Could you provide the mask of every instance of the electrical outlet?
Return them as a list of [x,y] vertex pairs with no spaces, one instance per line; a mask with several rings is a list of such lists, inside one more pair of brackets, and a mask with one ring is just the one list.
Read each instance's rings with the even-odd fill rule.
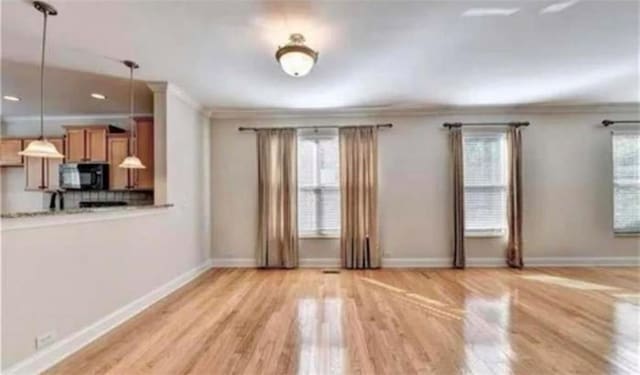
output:
[[39,350],[50,345],[55,341],[56,337],[56,332],[54,331],[50,331],[38,336],[37,336],[35,341],[36,349]]

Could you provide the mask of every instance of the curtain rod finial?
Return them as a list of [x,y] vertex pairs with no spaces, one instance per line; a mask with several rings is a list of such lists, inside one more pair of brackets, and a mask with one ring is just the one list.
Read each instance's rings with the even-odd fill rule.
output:
[[605,127],[607,127],[614,124],[615,123],[611,120],[606,120],[606,119],[602,121],[602,125]]

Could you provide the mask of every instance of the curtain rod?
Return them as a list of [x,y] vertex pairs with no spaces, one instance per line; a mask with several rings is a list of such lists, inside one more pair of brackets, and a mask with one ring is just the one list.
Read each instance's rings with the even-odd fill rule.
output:
[[[262,128],[250,127],[239,127],[238,130],[241,131],[256,131],[262,129],[332,129],[346,127],[356,127],[354,126],[338,126],[323,125],[319,126],[309,126],[287,127],[266,127]],[[379,128],[392,128],[393,125],[390,123],[385,124],[379,124],[373,125]]]
[[604,127],[608,127],[612,125],[619,124],[631,124],[640,123],[640,120],[621,120],[617,121],[609,120],[604,120],[603,119],[602,124]]
[[443,123],[443,127],[451,129],[451,128],[455,128],[465,126],[507,126],[522,127],[526,127],[530,125],[530,122],[526,121],[522,122],[489,122],[467,123],[456,122],[454,123]]

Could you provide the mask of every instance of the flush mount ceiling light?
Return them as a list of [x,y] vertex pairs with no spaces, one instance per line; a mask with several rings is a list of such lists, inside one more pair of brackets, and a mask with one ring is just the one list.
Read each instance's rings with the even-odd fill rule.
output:
[[64,155],[60,153],[52,143],[47,141],[44,135],[44,77],[45,55],[47,24],[48,16],[53,16],[57,15],[57,10],[52,6],[44,2],[38,1],[34,1],[33,4],[36,10],[42,13],[44,18],[41,55],[40,78],[40,133],[40,139],[30,142],[26,148],[17,154],[27,157],[35,157],[59,159],[64,158]]
[[516,13],[521,9],[517,8],[470,8],[463,13],[462,16],[467,17],[473,17],[494,16],[510,16]]
[[119,168],[132,169],[145,169],[146,167],[142,163],[140,159],[135,155],[134,151],[135,131],[137,126],[134,117],[134,89],[133,70],[139,68],[138,64],[130,60],[126,60],[122,62],[130,71],[130,81],[129,85],[130,97],[130,117],[129,115],[130,124],[129,155],[119,164]]
[[280,64],[284,72],[294,77],[302,77],[308,74],[312,69],[318,58],[318,53],[305,45],[305,37],[301,34],[295,33],[290,35],[290,42],[284,46],[278,48],[275,57]]
[[98,93],[92,93],[90,96],[95,99],[100,100],[106,100],[107,97],[105,95]]
[[8,95],[6,95],[2,98],[8,101],[12,101],[17,102],[21,100],[19,97]]

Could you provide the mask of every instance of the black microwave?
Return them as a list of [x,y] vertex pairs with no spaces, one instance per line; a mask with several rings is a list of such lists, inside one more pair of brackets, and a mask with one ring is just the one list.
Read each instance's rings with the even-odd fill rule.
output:
[[69,190],[108,190],[109,186],[109,164],[75,163],[68,163],[59,166],[59,184],[61,188]]

